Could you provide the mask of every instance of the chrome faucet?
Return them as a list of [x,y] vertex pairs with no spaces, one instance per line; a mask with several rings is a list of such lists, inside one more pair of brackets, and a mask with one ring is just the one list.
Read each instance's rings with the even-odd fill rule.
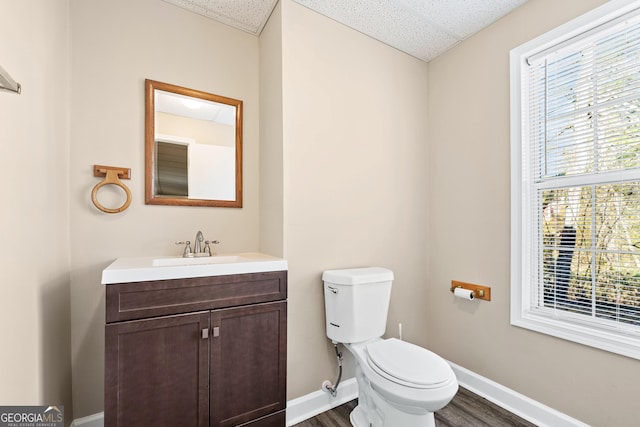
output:
[[183,253],[183,257],[187,258],[194,257],[206,257],[212,255],[210,247],[210,244],[216,244],[221,243],[217,240],[209,241],[210,240],[205,240],[202,232],[198,231],[195,238],[193,252],[189,241],[180,241],[175,244],[185,244],[185,248]]
[[203,252],[201,246],[202,242],[204,242],[204,237],[201,231],[197,231],[197,232],[194,243],[194,253],[195,255],[199,254]]

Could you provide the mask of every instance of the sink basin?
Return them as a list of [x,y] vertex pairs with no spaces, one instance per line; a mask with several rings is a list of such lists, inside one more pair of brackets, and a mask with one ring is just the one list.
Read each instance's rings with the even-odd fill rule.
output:
[[231,263],[244,262],[250,259],[237,255],[219,255],[221,256],[213,255],[215,256],[186,258],[182,257],[161,257],[152,259],[152,266],[156,267],[169,266],[198,265]]
[[223,275],[255,273],[288,270],[287,260],[285,260],[260,253],[242,253],[240,254],[216,255],[209,257],[196,257],[192,258],[174,257],[131,257],[119,258],[102,271],[102,284],[108,284],[199,277]]

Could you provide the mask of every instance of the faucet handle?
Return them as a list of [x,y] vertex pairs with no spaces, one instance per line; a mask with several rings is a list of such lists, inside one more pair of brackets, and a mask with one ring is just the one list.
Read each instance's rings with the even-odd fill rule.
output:
[[183,257],[187,257],[191,255],[192,254],[192,250],[190,245],[190,241],[178,241],[174,243],[177,245],[184,244],[185,244],[184,252],[183,253]]
[[211,241],[207,240],[203,243],[205,243],[205,246],[203,252],[210,256],[211,256],[211,250],[209,245],[212,244],[216,244],[221,243],[217,240]]

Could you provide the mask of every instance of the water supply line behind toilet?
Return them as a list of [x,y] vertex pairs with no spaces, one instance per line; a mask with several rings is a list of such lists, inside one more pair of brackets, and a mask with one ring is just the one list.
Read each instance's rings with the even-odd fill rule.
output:
[[[338,362],[339,374],[334,386],[329,380],[325,380],[322,384],[321,389],[326,392],[330,393],[332,397],[337,397],[337,390],[341,380],[343,367],[343,362],[342,353],[338,349],[338,343],[333,341],[332,341]],[[402,340],[402,323],[398,324],[399,339]]]
[[338,378],[333,386],[329,380],[325,380],[322,384],[322,390],[330,393],[332,397],[337,397],[337,392],[338,386],[341,380],[343,367],[343,363],[342,353],[338,349],[338,342],[333,342],[335,352],[338,363],[339,371]]

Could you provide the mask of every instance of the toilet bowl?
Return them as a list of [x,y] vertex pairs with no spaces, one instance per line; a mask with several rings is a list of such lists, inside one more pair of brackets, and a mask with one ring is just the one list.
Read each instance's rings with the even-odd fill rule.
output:
[[327,336],[335,343],[343,343],[356,360],[356,378],[358,386],[358,404],[350,416],[352,425],[359,427],[435,427],[434,411],[439,410],[452,400],[458,389],[458,382],[448,363],[435,353],[416,345],[394,338],[384,339],[393,273],[385,268],[358,268],[341,270],[331,270],[323,272]]
[[455,375],[446,361],[436,354],[416,345],[393,338],[386,340],[379,338],[362,343],[344,345],[356,358],[356,377],[359,389],[359,403],[351,416],[351,423],[357,427],[379,426],[384,427],[398,426],[407,427],[431,427],[435,425],[433,412],[440,409],[449,403],[458,390],[458,384]]

